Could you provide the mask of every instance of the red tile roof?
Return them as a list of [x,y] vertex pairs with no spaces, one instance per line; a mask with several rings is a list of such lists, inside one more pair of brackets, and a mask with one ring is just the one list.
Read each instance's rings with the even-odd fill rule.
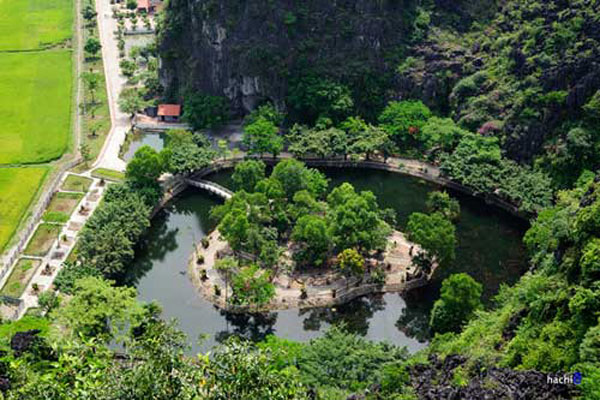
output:
[[137,0],[137,8],[140,9],[144,9],[149,10],[150,8],[150,0]]
[[160,104],[158,107],[158,116],[180,116],[181,112],[181,105],[177,104]]

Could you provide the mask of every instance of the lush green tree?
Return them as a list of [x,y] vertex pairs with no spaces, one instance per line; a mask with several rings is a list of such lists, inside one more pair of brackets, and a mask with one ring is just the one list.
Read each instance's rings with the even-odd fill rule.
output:
[[137,7],[137,1],[135,0],[127,0],[126,5],[127,9],[131,10],[135,10]]
[[596,237],[588,241],[584,246],[580,263],[583,277],[589,281],[593,281],[597,280],[600,276],[600,238]]
[[126,173],[126,179],[136,187],[154,187],[158,184],[157,181],[164,170],[164,164],[163,159],[159,153],[153,148],[147,145],[146,145],[139,148],[135,153],[131,161],[127,164]]
[[440,333],[452,331],[458,331],[465,322],[471,318],[476,310],[482,307],[481,300],[482,286],[467,274],[462,273],[452,275],[443,281],[439,299],[435,303],[431,312],[430,325],[433,330]]
[[586,117],[594,123],[600,122],[600,90],[597,90],[596,92],[583,107]]
[[264,194],[268,199],[277,200],[281,200],[285,198],[285,193],[284,188],[282,184],[279,180],[272,178],[267,178],[257,182],[255,186],[255,190],[260,193]]
[[276,165],[272,173],[271,177],[281,182],[287,198],[293,198],[294,194],[301,190],[305,190],[318,197],[325,193],[328,187],[328,182],[324,175],[317,170],[306,168],[305,164],[299,161],[292,159],[288,159],[280,162]]
[[381,217],[381,211],[372,192],[368,191],[357,193],[352,185],[347,182],[332,190],[327,199],[329,210],[327,216],[330,229],[335,247],[340,250],[351,248],[357,248],[362,251],[379,250],[384,249],[391,231],[390,227]]
[[229,110],[226,98],[219,96],[213,96],[200,93],[191,93],[185,96],[184,105],[183,120],[187,122],[192,126],[194,130],[198,130],[206,128],[213,128],[223,125],[227,120],[229,116]]
[[278,134],[279,129],[270,121],[263,117],[259,117],[253,122],[244,127],[243,138],[243,143],[248,149],[248,154],[258,154],[261,156],[265,153],[270,153],[275,157],[283,150],[283,140]]
[[81,74],[81,78],[86,88],[90,94],[91,98],[91,104],[95,104],[96,101],[95,96],[100,83],[100,74],[95,72],[85,72]]
[[294,194],[293,201],[292,203],[288,205],[288,213],[292,219],[296,220],[306,215],[313,215],[322,214],[325,212],[326,204],[317,200],[314,195],[307,190],[300,190]]
[[439,150],[445,152],[452,152],[460,142],[463,137],[469,135],[469,132],[457,126],[453,120],[449,118],[441,118],[433,116],[423,125],[418,136],[419,140],[424,146],[427,149],[433,151]]
[[89,54],[90,56],[95,57],[96,57],[98,53],[101,49],[102,47],[100,42],[97,38],[93,37],[89,37],[85,43],[84,48],[85,52]]
[[232,284],[233,295],[231,300],[234,304],[251,305],[260,305],[268,303],[275,294],[275,290],[274,286],[270,281],[271,272],[266,270],[262,270],[255,264],[241,268],[237,274],[233,277]]
[[341,124],[341,128],[345,131],[347,136],[346,153],[343,155],[351,154],[356,157],[364,156],[368,161],[375,152],[379,153],[386,158],[393,152],[393,144],[390,140],[387,132],[380,128],[367,123],[361,117],[350,117]]
[[149,225],[150,208],[145,202],[144,198],[123,185],[116,185],[108,188],[104,198],[104,202],[100,205],[86,223],[80,234],[77,251],[78,259],[89,266],[97,269],[108,277],[116,277],[122,274],[133,259],[134,253],[133,247]]
[[138,68],[137,64],[133,61],[132,60],[122,59],[119,63],[120,70],[122,75],[128,78],[132,78],[135,74]]
[[86,21],[88,23],[89,23],[95,18],[97,14],[92,4],[86,4],[82,11],[82,15]]
[[586,333],[581,343],[579,350],[580,355],[580,359],[585,362],[590,362],[594,363],[600,360],[600,324],[589,329]]
[[276,126],[281,126],[284,120],[284,115],[275,108],[272,103],[267,103],[258,107],[245,117],[244,122],[245,125],[249,125],[255,122],[259,119],[263,118],[271,122]]
[[266,165],[261,160],[246,160],[237,164],[236,164],[232,178],[233,188],[236,190],[244,190],[248,192],[253,192],[258,182],[265,178]]
[[234,399],[261,399],[284,400],[306,400],[310,398],[304,385],[299,381],[297,369],[293,367],[287,367],[280,370],[274,367],[273,357],[269,351],[255,348],[249,343],[234,339],[230,339],[225,345],[217,347],[211,356],[212,360],[208,362],[206,388],[206,392],[202,398],[209,400]]
[[233,250],[237,251],[241,250],[248,237],[248,233],[250,228],[250,224],[244,210],[235,209],[225,215],[219,224],[218,228],[220,233],[227,241]]
[[[319,129],[310,129],[304,126],[294,125],[290,131],[286,136],[287,140],[290,142],[288,150],[297,157],[316,156],[324,158],[339,154],[345,154],[345,133],[337,128]],[[341,153],[336,152],[341,151]]]
[[405,360],[408,355],[405,350],[385,342],[371,342],[355,334],[349,333],[342,327],[334,327],[327,331],[324,336],[310,341],[308,345],[303,346],[302,351],[298,352],[296,364],[302,380],[307,386],[324,388],[332,387],[354,391],[365,389],[373,382],[380,382],[382,377],[382,369],[389,365]]
[[100,270],[88,264],[80,264],[68,262],[65,262],[63,266],[57,275],[53,283],[60,292],[70,295],[74,294],[75,282],[80,279],[88,276],[101,277],[102,275]]
[[365,260],[356,249],[350,249],[346,249],[339,253],[337,257],[337,262],[340,270],[347,274],[352,275],[360,275],[364,274],[365,268]]
[[287,102],[291,110],[292,115],[298,120],[311,124],[318,120],[321,117],[326,117],[336,121],[341,121],[351,113],[354,106],[352,95],[348,87],[330,80],[312,75],[293,79],[290,85]]
[[50,312],[56,308],[60,305],[60,298],[54,290],[47,290],[43,292],[38,296],[38,303],[41,309],[46,313]]
[[164,169],[174,174],[185,174],[207,167],[216,156],[216,152],[211,148],[210,142],[200,138],[204,138],[204,134],[192,134],[191,132],[183,130],[172,130],[167,133],[167,145],[161,152],[161,156],[164,162]]
[[404,151],[413,147],[418,143],[417,139],[421,130],[428,120],[432,115],[431,110],[420,101],[409,101],[391,101],[381,114],[379,118],[382,127],[396,142]]
[[76,338],[81,337],[90,339],[95,338],[107,343],[120,337],[126,330],[135,327],[141,320],[143,309],[136,299],[137,293],[135,288],[113,286],[111,281],[107,281],[94,277],[86,277],[75,282],[74,296],[62,307],[56,309],[52,315],[56,322],[55,326],[65,337]]
[[455,259],[455,248],[456,244],[455,229],[454,225],[440,213],[426,214],[417,212],[410,215],[408,220],[407,227],[408,239],[420,245],[433,259],[441,265],[445,265]]
[[446,218],[451,221],[455,221],[459,219],[460,213],[460,206],[459,202],[455,199],[451,198],[449,194],[445,191],[433,191],[428,193],[426,203],[427,210],[431,213],[440,213]]
[[126,114],[130,114],[132,118],[135,116],[135,113],[142,109],[147,104],[143,99],[141,92],[136,88],[125,88],[121,93],[118,100],[119,109]]
[[297,254],[297,260],[302,264],[317,266],[323,265],[326,261],[330,245],[331,239],[327,224],[323,217],[308,214],[300,216],[295,225],[291,236],[292,240],[300,244],[302,247]]

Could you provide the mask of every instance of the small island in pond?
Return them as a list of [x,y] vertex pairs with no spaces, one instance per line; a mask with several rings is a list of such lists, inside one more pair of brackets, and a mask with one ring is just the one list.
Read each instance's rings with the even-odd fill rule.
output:
[[380,208],[374,194],[369,191],[358,192],[347,182],[330,190],[329,182],[320,171],[306,167],[301,161],[290,159],[278,163],[267,177],[265,164],[259,160],[246,160],[236,165],[232,178],[235,194],[224,204],[213,208],[211,215],[218,223],[217,228],[197,244],[189,263],[190,276],[202,295],[218,306],[234,312],[316,307],[340,304],[362,295],[379,292],[402,292],[427,284],[438,265],[442,265],[454,257],[455,236],[451,216],[457,216],[456,202],[445,193],[435,192],[428,204],[431,214],[415,213],[409,218],[406,235],[392,228],[397,223],[394,210]]

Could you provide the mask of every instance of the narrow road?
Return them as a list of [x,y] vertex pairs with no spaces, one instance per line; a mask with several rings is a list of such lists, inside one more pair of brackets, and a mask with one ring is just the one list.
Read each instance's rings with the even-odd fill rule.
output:
[[126,79],[120,74],[119,61],[119,52],[115,35],[117,28],[117,23],[116,19],[112,18],[112,9],[109,0],[96,0],[96,7],[99,30],[99,34],[102,47],[102,54],[107,90],[107,94],[112,127],[98,158],[93,165],[94,168],[101,167],[120,171],[124,171],[126,166],[125,162],[119,158],[119,153],[121,145],[124,141],[128,130],[130,129],[131,125],[129,116],[121,112],[118,107],[117,102],[120,93],[126,84]]

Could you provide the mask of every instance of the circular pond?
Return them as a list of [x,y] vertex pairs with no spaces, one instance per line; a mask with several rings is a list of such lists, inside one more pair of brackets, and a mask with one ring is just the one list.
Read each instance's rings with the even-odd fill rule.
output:
[[[348,329],[373,340],[386,340],[414,351],[425,346],[428,338],[427,322],[432,304],[438,296],[441,281],[451,273],[466,272],[483,284],[485,300],[489,300],[497,291],[501,283],[513,284],[525,270],[525,252],[520,240],[527,224],[506,213],[471,197],[451,192],[461,203],[461,217],[457,225],[458,246],[456,250],[456,260],[451,266],[437,271],[433,281],[427,286],[404,295],[390,294],[362,297],[342,306],[307,310],[289,310],[257,315],[237,315],[225,313],[200,297],[187,276],[187,261],[194,244],[215,227],[209,218],[210,208],[221,201],[205,193],[190,189],[185,192],[154,218],[147,236],[138,247],[136,261],[126,280],[137,287],[140,299],[146,301],[156,300],[161,304],[165,319],[177,318],[181,329],[188,334],[194,351],[205,350],[232,334],[240,334],[253,339],[259,339],[270,333],[293,340],[307,340],[320,335],[333,323],[344,322]],[[401,231],[411,212],[424,211],[426,195],[437,187],[416,178],[381,171],[325,169],[334,186],[348,180],[359,190],[370,190],[374,192],[381,206],[394,208],[398,215],[398,224]],[[230,173],[218,173],[207,178],[226,185],[230,182]],[[200,345],[197,339],[202,335],[209,335]]]

